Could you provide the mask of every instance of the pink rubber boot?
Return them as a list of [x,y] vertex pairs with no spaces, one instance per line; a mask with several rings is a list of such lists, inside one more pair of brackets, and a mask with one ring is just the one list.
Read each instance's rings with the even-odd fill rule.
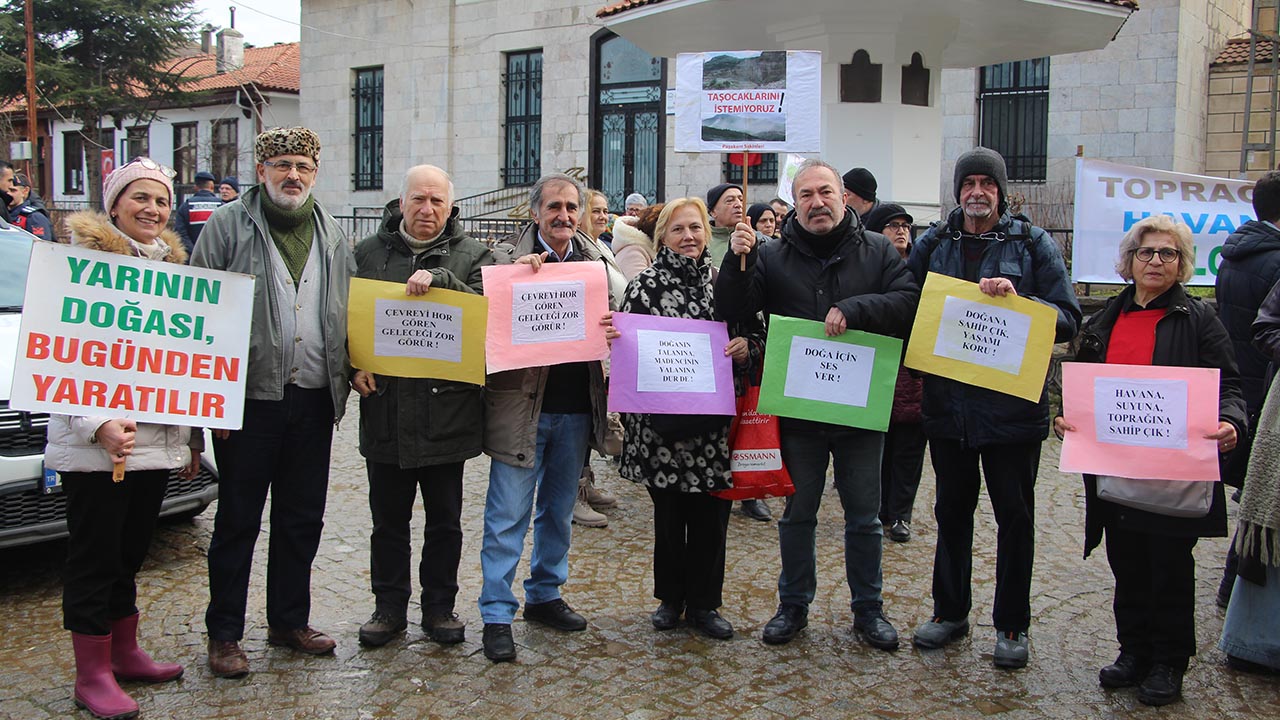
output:
[[134,614],[112,622],[111,669],[118,680],[131,680],[152,683],[166,682],[178,678],[183,674],[184,668],[180,664],[154,662],[151,657],[137,645],[137,631],[139,615]]
[[76,677],[73,697],[76,705],[87,710],[96,717],[108,720],[117,720],[136,717],[139,711],[137,703],[119,687],[111,671],[112,635],[98,636],[72,633],[76,667]]

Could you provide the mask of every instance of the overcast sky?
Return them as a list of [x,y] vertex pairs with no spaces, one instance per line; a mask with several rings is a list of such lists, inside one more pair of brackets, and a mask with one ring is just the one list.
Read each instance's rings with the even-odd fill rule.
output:
[[229,7],[236,7],[235,28],[244,34],[246,42],[256,46],[268,46],[278,42],[291,42],[299,40],[300,34],[297,23],[300,15],[300,0],[250,0],[246,3],[233,0],[195,0],[193,8],[199,25],[207,22],[217,27],[228,27],[230,23]]

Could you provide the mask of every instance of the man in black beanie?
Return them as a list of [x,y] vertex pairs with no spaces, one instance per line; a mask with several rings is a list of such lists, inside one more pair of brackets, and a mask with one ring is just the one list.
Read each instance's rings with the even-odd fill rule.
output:
[[[996,586],[993,619],[997,635],[993,663],[1000,668],[1024,668],[1029,656],[1030,588],[1034,551],[1034,490],[1042,443],[1048,434],[1049,408],[1045,393],[1037,403],[942,377],[925,375],[923,404],[924,424],[936,477],[935,513],[938,533],[933,578],[933,619],[916,628],[913,643],[922,648],[940,648],[969,632],[973,529],[982,469],[998,526]],[[1055,240],[1024,216],[1007,214],[1007,175],[1003,158],[994,151],[980,146],[957,159],[954,175],[955,198],[959,206],[917,240],[907,265],[922,286],[929,271],[978,283],[981,292],[993,296],[1017,295],[1043,303],[1057,310],[1055,342],[1071,340],[1080,325],[1081,312]]]
[[878,187],[876,179],[872,173],[865,168],[857,167],[845,173],[842,178],[844,189],[843,195],[845,204],[852,208],[863,219],[867,213],[880,205],[876,195]]

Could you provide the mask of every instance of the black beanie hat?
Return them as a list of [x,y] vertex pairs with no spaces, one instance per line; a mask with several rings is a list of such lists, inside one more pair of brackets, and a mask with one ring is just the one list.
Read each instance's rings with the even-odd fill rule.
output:
[[901,204],[885,203],[869,211],[862,219],[867,229],[881,234],[890,220],[900,217],[905,217],[908,223],[914,223],[914,219]]
[[999,204],[998,211],[1002,216],[1007,206],[1007,173],[1004,159],[999,153],[991,149],[980,146],[963,154],[957,159],[954,172],[954,189],[956,202],[960,203],[961,186],[964,179],[970,175],[985,175],[994,179],[999,189]]
[[872,202],[876,201],[877,182],[873,174],[865,168],[858,167],[850,170],[842,177],[843,184],[846,189],[867,201]]
[[730,189],[738,189],[741,193],[742,189],[741,185],[729,183],[724,183],[715,186],[708,190],[706,196],[707,206],[708,212],[712,211],[725,192]]

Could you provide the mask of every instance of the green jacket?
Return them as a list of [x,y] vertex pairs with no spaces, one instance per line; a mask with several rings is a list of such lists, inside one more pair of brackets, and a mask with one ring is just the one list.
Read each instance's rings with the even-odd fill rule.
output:
[[[252,317],[246,379],[245,398],[277,401],[283,398],[284,380],[281,324],[270,277],[273,271],[271,256],[273,241],[270,236],[261,201],[262,186],[256,186],[242,193],[238,201],[217,208],[204,227],[191,259],[191,265],[252,275],[255,279]],[[326,363],[336,422],[343,417],[349,392],[349,359],[347,351],[347,302],[351,275],[354,265],[346,236],[332,216],[314,203],[314,239],[323,250],[320,276],[325,278],[323,324]]]
[[[360,400],[359,440],[361,453],[371,461],[395,465],[405,469],[463,461],[480,454],[483,437],[483,386],[444,380],[375,376],[377,392]],[[456,207],[440,237],[416,258],[398,231],[402,220],[397,201],[392,201],[379,231],[361,241],[356,248],[357,277],[399,283],[405,282],[416,270],[425,269],[432,273],[431,287],[482,295],[481,268],[495,263],[495,255],[483,244],[467,236],[458,224]]]

